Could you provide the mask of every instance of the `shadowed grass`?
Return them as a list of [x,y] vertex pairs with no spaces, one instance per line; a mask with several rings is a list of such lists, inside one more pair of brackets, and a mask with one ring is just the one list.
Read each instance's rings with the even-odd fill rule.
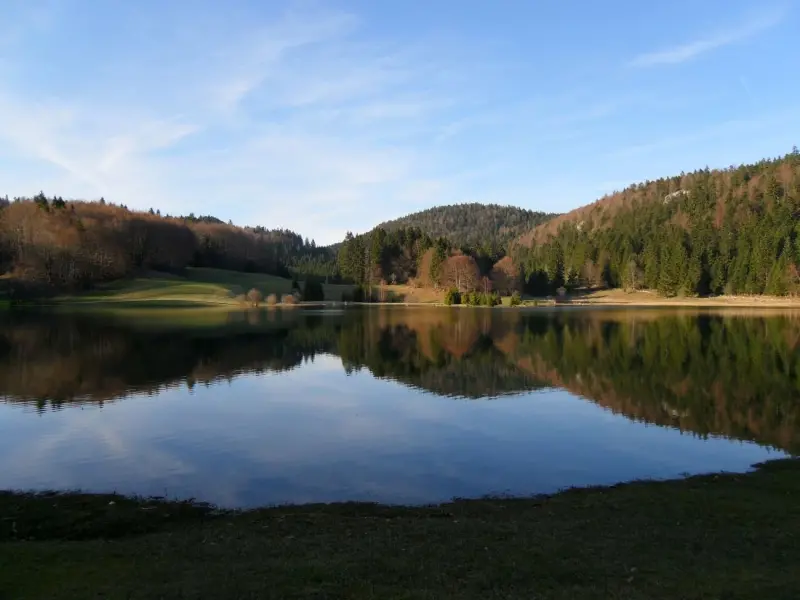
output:
[[10,598],[142,598],[421,598],[651,599],[656,598],[795,598],[800,585],[800,503],[800,466],[795,459],[769,463],[746,475],[705,475],[671,482],[639,482],[612,487],[571,490],[548,497],[462,501],[434,507],[397,507],[362,504],[317,505],[278,507],[238,513],[214,511],[210,507],[88,495],[51,496],[0,494],[0,591]]
[[[101,286],[85,294],[58,297],[55,304],[67,304],[72,306],[89,305],[93,306],[114,305],[118,307],[159,308],[192,306],[221,307],[241,306],[241,302],[237,297],[245,294],[252,288],[258,289],[265,296],[272,294],[279,296],[291,293],[291,281],[280,277],[257,273],[246,273],[206,268],[187,268],[185,277],[155,272],[146,277],[118,281]],[[340,300],[343,292],[349,290],[351,286],[343,285],[323,285],[326,300]]]

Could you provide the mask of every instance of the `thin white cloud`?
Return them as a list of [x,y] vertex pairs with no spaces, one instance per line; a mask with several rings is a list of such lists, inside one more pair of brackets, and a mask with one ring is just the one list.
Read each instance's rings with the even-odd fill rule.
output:
[[[347,229],[363,231],[386,219],[436,204],[476,200],[539,206],[559,193],[531,191],[532,182],[558,177],[545,166],[570,139],[587,140],[611,128],[610,123],[630,108],[696,100],[691,89],[678,98],[615,88],[611,94],[588,81],[578,89],[550,81],[506,93],[507,75],[501,68],[510,57],[488,54],[481,43],[481,60],[476,60],[474,39],[422,34],[404,27],[380,29],[381,24],[322,3],[291,4],[250,7],[221,12],[210,2],[190,12],[177,7],[154,22],[144,10],[98,52],[64,40],[91,35],[75,11],[53,10],[44,21],[35,15],[13,20],[20,32],[0,43],[0,157],[3,174],[1,195],[30,195],[40,190],[68,197],[105,199],[141,209],[156,208],[167,214],[210,214],[240,224],[291,228],[322,243],[339,241]],[[700,51],[760,29],[770,24],[761,21],[701,43]],[[50,68],[56,83],[40,75]],[[668,59],[650,55],[652,65]],[[697,52],[697,43],[679,56]],[[34,47],[24,40],[41,39]],[[24,10],[28,3],[14,0]],[[46,26],[46,36],[35,34]]]
[[784,18],[787,13],[783,10],[771,12],[766,16],[726,30],[718,32],[713,35],[654,52],[650,52],[639,55],[629,62],[629,66],[640,68],[680,64],[694,59],[702,55],[715,50],[742,42],[778,25]]
[[266,80],[280,72],[280,65],[293,52],[340,39],[353,31],[358,22],[354,15],[347,13],[305,14],[291,8],[278,22],[259,28],[245,36],[243,40],[222,52],[221,76],[219,81],[213,83],[209,94],[216,107],[226,111],[234,110],[249,94],[263,85]]
[[[169,107],[145,94],[133,108],[120,101],[94,101],[92,96],[34,99],[34,93],[18,86],[0,94],[0,138],[10,145],[14,160],[42,161],[63,171],[67,190],[46,190],[78,197],[104,197],[139,208],[156,206],[171,214],[205,211],[252,225],[255,218],[267,226],[287,226],[283,209],[304,210],[300,224],[295,211],[291,225],[301,225],[333,208],[369,203],[369,193],[409,175],[410,156],[401,148],[380,145],[385,123],[419,118],[439,100],[405,92],[395,97],[390,92],[400,83],[409,83],[415,68],[400,55],[349,40],[358,20],[350,14],[327,11],[301,12],[294,5],[272,23],[257,23],[233,42],[223,41],[204,49],[204,73],[188,70],[178,78],[164,81],[164,73],[179,73],[177,64],[154,70],[139,68],[140,88],[163,90],[188,116],[176,116]],[[42,180],[33,183],[5,181],[11,195],[36,193]],[[175,151],[178,143],[195,133],[201,142]],[[322,130],[315,121],[328,112],[330,120]],[[225,213],[233,199],[240,215]],[[330,223],[320,222],[333,235]]]

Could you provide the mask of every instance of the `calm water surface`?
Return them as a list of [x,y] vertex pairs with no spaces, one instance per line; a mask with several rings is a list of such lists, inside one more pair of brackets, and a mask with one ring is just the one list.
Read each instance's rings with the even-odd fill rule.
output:
[[533,494],[578,486],[724,470],[746,470],[754,463],[795,453],[800,444],[800,316],[648,311],[529,311],[376,308],[326,312],[302,310],[214,313],[190,311],[134,316],[7,314],[0,321],[0,488],[109,491],[196,499],[234,507],[290,502],[369,500],[393,503],[424,503],[491,494]]

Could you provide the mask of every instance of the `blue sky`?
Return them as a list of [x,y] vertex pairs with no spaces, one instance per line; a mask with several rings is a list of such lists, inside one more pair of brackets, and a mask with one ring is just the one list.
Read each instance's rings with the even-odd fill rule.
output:
[[0,194],[30,195],[40,191],[72,198],[99,198],[174,214],[207,213],[236,223],[291,228],[322,243],[337,241],[347,230],[364,231],[380,221],[438,204],[476,201],[512,204],[545,211],[565,211],[634,182],[708,166],[717,167],[782,154],[800,142],[800,3],[788,1],[688,0],[665,2],[571,0],[358,0],[348,1],[170,0],[1,0],[0,9]]

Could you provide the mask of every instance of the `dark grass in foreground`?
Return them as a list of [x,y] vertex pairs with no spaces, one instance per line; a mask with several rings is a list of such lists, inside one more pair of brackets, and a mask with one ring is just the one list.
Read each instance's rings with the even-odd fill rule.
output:
[[646,482],[563,492],[549,497],[463,501],[435,507],[410,508],[355,504],[282,507],[230,514],[191,504],[126,499],[118,496],[0,494],[0,599],[274,598],[426,598],[560,598],[726,598],[796,598],[800,596],[800,460],[770,462],[750,474],[705,476],[667,482]]

